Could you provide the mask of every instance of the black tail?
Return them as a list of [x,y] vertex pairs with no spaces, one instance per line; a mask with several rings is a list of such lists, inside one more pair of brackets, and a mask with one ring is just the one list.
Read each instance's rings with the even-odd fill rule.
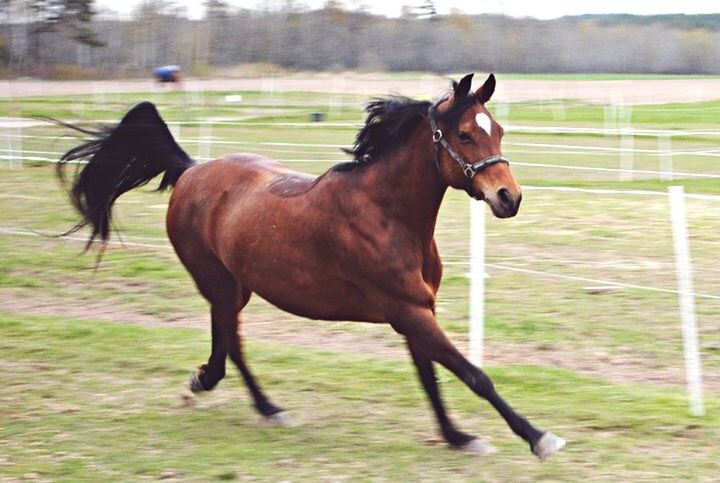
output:
[[87,164],[76,171],[69,194],[73,204],[83,218],[68,234],[90,224],[92,230],[86,249],[98,238],[105,243],[109,238],[113,202],[126,191],[146,184],[160,174],[164,173],[158,189],[162,190],[174,186],[184,171],[195,163],[174,140],[167,126],[152,103],[143,101],[132,108],[116,127],[108,127],[95,131],[54,120],[58,124],[92,136],[91,140],[70,150],[62,157],[57,166],[57,173],[61,180],[65,180],[65,168],[70,161],[87,159]]

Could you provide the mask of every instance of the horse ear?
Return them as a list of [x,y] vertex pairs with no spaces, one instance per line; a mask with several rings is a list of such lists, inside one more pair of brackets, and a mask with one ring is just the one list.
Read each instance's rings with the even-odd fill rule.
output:
[[467,96],[470,90],[472,79],[475,74],[472,73],[465,76],[461,79],[459,83],[453,81],[453,102],[457,99],[461,99]]
[[484,83],[475,93],[479,103],[484,104],[489,101],[495,91],[496,83],[495,75],[491,73]]

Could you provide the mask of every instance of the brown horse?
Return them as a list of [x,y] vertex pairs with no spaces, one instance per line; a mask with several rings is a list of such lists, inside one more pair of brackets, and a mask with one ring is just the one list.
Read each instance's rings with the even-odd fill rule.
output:
[[335,166],[318,178],[298,173],[273,160],[250,154],[233,155],[197,165],[176,143],[153,105],[144,101],[130,110],[116,127],[90,132],[94,139],[69,151],[60,161],[59,172],[67,161],[88,158],[88,163],[75,177],[70,197],[83,218],[76,228],[90,224],[92,231],[88,246],[98,237],[104,242],[109,238],[112,205],[119,195],[164,173],[160,188],[174,186],[167,214],[167,233],[178,255],[211,306],[212,349],[208,362],[200,367],[190,381],[193,392],[211,391],[224,376],[227,355],[236,364],[252,395],[256,409],[266,418],[279,418],[283,410],[268,400],[244,361],[239,315],[253,292],[283,310],[308,318],[388,323],[404,337],[443,434],[448,444],[483,454],[494,450],[490,445],[456,429],[443,408],[433,363],[439,363],[451,371],[478,395],[486,399],[541,460],[561,448],[565,441],[532,425],[501,399],[488,376],[469,362],[446,337],[435,319],[435,301],[443,269],[433,235],[439,208],[448,187],[464,189],[474,198],[487,201],[496,217],[513,217],[518,211],[522,194],[500,149],[503,130],[484,107],[496,88],[492,74],[476,92],[470,90],[472,73],[461,80],[447,96],[434,104],[397,97],[375,100],[367,106],[368,117],[350,152],[355,160]]

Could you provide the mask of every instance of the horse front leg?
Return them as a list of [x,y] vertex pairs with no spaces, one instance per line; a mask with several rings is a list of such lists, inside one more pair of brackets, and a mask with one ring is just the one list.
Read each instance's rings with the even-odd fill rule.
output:
[[[538,430],[524,417],[515,411],[497,392],[490,378],[466,359],[447,338],[429,309],[417,309],[391,323],[394,329],[406,337],[414,353],[443,365],[465,383],[472,391],[489,402],[500,414],[514,432],[528,443],[533,453],[541,459],[546,458],[564,446],[565,442],[551,433]],[[434,396],[428,391],[431,402]]]
[[417,370],[419,377],[430,402],[437,419],[442,434],[444,438],[451,446],[482,455],[486,455],[491,454],[497,451],[493,446],[473,436],[458,430],[447,415],[441,398],[434,366],[432,360],[415,348],[412,342],[408,339],[408,347]]

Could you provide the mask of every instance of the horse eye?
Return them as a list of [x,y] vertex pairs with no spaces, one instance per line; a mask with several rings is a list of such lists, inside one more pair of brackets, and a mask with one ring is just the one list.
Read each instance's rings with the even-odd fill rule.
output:
[[467,143],[472,142],[472,138],[465,132],[460,131],[458,134],[458,136],[459,140],[463,143]]

